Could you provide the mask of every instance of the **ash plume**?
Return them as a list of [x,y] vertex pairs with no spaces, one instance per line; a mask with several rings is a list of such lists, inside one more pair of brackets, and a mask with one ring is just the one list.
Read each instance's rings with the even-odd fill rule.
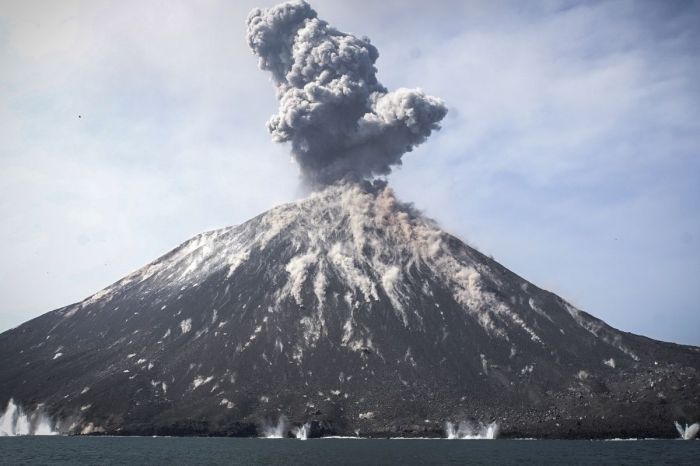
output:
[[380,54],[367,37],[360,38],[339,31],[317,17],[317,13],[306,1],[296,0],[265,9],[254,9],[247,18],[247,38],[249,46],[258,57],[260,68],[270,72],[277,91],[279,110],[267,123],[268,128],[275,142],[291,142],[293,156],[300,165],[303,178],[312,186],[325,185],[341,180],[360,180],[390,173],[393,166],[400,165],[402,155],[425,141],[448,111],[443,101],[416,89],[401,88],[390,92],[377,80],[375,62]]

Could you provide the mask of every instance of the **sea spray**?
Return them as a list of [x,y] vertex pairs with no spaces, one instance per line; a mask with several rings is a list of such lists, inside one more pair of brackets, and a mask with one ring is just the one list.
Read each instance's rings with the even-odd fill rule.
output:
[[689,426],[687,423],[684,428],[677,420],[674,424],[680,435],[683,440],[692,440],[696,438],[700,429],[700,423],[695,423]]
[[301,426],[293,428],[293,432],[296,438],[302,440],[307,440],[309,431],[310,429],[310,423],[307,422]]
[[14,399],[10,399],[6,408],[0,417],[0,436],[46,435],[57,435],[58,433],[53,428],[51,419],[39,409],[31,413],[26,413],[20,405],[14,403]]
[[499,428],[497,423],[493,422],[486,425],[480,423],[477,427],[467,421],[460,421],[457,426],[451,422],[446,422],[445,428],[446,434],[448,439],[497,439]]
[[286,417],[282,415],[278,418],[277,424],[270,424],[264,423],[262,429],[264,438],[286,438],[288,421]]

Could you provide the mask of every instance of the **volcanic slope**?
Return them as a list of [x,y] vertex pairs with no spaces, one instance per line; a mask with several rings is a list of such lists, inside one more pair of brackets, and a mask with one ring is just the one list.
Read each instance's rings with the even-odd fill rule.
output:
[[285,415],[291,425],[311,422],[312,434],[442,435],[446,421],[499,422],[503,436],[554,437],[589,437],[676,436],[672,422],[700,420],[700,348],[660,342],[616,330],[551,293],[537,287],[447,233],[409,205],[398,202],[386,186],[349,184],[332,186],[301,201],[276,207],[241,225],[200,234],[155,261],[81,302],[50,312],[0,335],[0,407],[12,398],[30,411],[40,405],[58,424],[59,430],[72,433],[259,435],[262,427]]

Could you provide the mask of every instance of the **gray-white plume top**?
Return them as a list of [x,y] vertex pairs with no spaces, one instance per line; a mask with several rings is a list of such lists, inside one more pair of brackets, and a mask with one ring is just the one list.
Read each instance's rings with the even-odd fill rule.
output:
[[317,17],[316,11],[304,0],[296,0],[267,9],[253,9],[247,20],[247,39],[252,50],[259,58],[260,68],[271,72],[280,105],[278,113],[269,120],[268,128],[275,142],[292,142],[292,155],[300,165],[303,178],[311,185],[325,185],[340,180],[358,180],[391,173],[393,166],[400,165],[402,156],[427,139],[448,112],[443,101],[420,90],[401,88],[390,92],[377,80],[375,62],[380,54],[367,37],[360,38],[339,31]]

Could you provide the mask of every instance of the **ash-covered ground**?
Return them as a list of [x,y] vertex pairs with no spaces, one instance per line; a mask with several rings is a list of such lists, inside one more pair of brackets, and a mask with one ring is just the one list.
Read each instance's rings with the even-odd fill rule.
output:
[[409,205],[397,201],[388,186],[363,184],[336,184],[298,202],[279,206],[243,224],[198,235],[164,256],[82,302],[46,314],[0,335],[0,406],[12,399],[28,412],[40,411],[51,418],[59,432],[155,435],[258,435],[284,415],[290,428],[310,423],[309,435],[444,436],[446,422],[498,423],[504,437],[598,438],[603,437],[676,437],[675,420],[690,422],[700,419],[700,348],[660,342],[614,329],[556,296],[533,285],[436,226]]

